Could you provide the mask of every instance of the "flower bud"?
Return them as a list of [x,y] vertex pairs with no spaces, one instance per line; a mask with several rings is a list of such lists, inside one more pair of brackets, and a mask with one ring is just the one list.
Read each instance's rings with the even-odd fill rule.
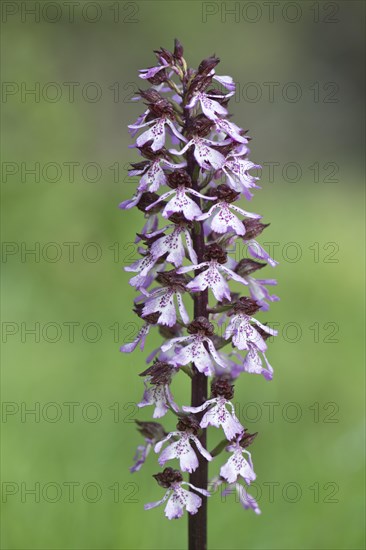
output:
[[204,137],[210,133],[214,125],[212,120],[209,119],[202,114],[201,114],[196,117],[189,120],[188,124],[186,126],[186,133],[187,139],[191,139],[193,136]]
[[217,66],[220,61],[220,59],[219,58],[215,56],[211,56],[211,57],[204,59],[200,64],[198,68],[198,73],[203,74],[208,74]]
[[167,179],[168,179],[168,186],[174,189],[178,187],[183,185],[186,187],[190,187],[192,186],[192,182],[190,177],[187,172],[183,169],[178,169],[168,175]]
[[182,474],[177,470],[172,469],[174,468],[167,467],[169,468],[165,468],[163,472],[153,475],[159,485],[164,488],[168,488],[170,487],[172,483],[184,481],[183,480]]
[[243,239],[247,240],[254,239],[263,232],[263,230],[269,226],[271,224],[265,224],[261,223],[258,219],[249,219],[245,220],[245,226],[246,232]]
[[261,305],[251,298],[247,297],[242,297],[234,304],[234,308],[233,308],[235,313],[243,313],[246,315],[251,316],[253,315],[260,309]]
[[148,422],[136,420],[135,421],[138,426],[138,430],[143,437],[156,441],[163,439],[166,433],[163,427],[160,423],[154,422]]
[[[145,213],[146,208],[155,202],[156,202],[159,197],[159,195],[155,193],[148,192],[144,192],[146,193],[143,193],[138,203],[137,204],[137,208]],[[165,205],[162,201],[161,203],[156,204],[156,206],[149,210],[150,215],[151,214],[159,212]]]
[[225,264],[227,261],[227,254],[225,250],[219,245],[215,243],[210,245],[206,246],[203,257],[205,261],[209,261],[214,260],[221,264]]
[[265,267],[266,265],[265,263],[261,263],[251,259],[246,258],[241,260],[240,261],[237,265],[235,269],[235,272],[239,275],[244,277],[256,271]]
[[222,200],[228,203],[232,203],[232,202],[236,201],[240,194],[240,193],[235,191],[227,185],[225,184],[221,184],[216,189],[212,190],[219,200]]
[[174,57],[179,60],[183,57],[183,53],[184,53],[182,44],[180,42],[177,38],[175,38],[174,45]]
[[214,325],[208,321],[208,319],[204,317],[197,317],[196,319],[189,324],[187,328],[187,332],[190,334],[195,334],[201,332],[203,333],[207,336],[211,336],[214,332]]
[[230,384],[228,380],[223,377],[213,379],[211,386],[211,392],[213,397],[223,397],[227,400],[233,399],[234,391],[234,385]]
[[179,415],[179,420],[177,424],[177,429],[184,432],[186,431],[191,432],[195,435],[197,435],[200,429],[200,425],[198,420],[193,414],[190,414],[186,415]]
[[176,370],[173,366],[165,362],[160,361],[156,361],[146,370],[139,374],[139,376],[146,376],[150,377],[150,382],[154,385],[161,385],[170,384],[172,376]]
[[246,431],[240,440],[239,443],[242,448],[246,448],[250,446],[254,441],[258,434],[258,432],[256,432],[253,434],[251,434],[247,432]]
[[163,272],[158,272],[156,279],[162,286],[167,286],[185,291],[186,287],[185,285],[186,281],[184,275],[176,273],[176,270],[172,270]]
[[156,55],[159,61],[163,64],[163,60],[168,64],[170,65],[174,63],[174,58],[173,54],[164,48],[161,47],[160,50],[154,50],[154,52]]

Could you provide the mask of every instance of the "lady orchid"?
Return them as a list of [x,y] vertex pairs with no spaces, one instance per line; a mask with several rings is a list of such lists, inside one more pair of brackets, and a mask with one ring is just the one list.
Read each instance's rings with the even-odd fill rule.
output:
[[212,386],[212,398],[206,401],[200,406],[196,407],[188,406],[182,406],[185,412],[197,413],[205,410],[210,407],[205,413],[200,423],[201,428],[206,428],[209,426],[222,427],[227,440],[230,441],[237,435],[244,432],[244,428],[240,423],[236,416],[234,406],[230,400],[234,396],[233,385],[223,378],[220,378],[213,381]]
[[165,510],[165,514],[168,519],[177,519],[183,516],[184,510],[185,509],[191,514],[196,514],[202,503],[202,499],[192,491],[187,490],[182,487],[184,485],[191,487],[195,491],[209,498],[210,493],[204,489],[195,487],[193,484],[183,481],[183,478],[180,472],[171,468],[165,468],[163,472],[154,475],[159,485],[167,489],[168,489],[162,499],[158,501],[144,505],[145,511],[158,506],[159,506],[168,500]]
[[[239,477],[242,477],[248,485],[257,478],[255,474],[250,452],[245,449],[247,445],[248,439],[247,434],[241,434],[236,441],[227,447],[226,450],[232,453],[232,454],[226,463],[220,468],[220,476],[230,483],[236,482]],[[248,455],[248,460],[242,455],[244,454]]]
[[177,344],[190,342],[187,346],[179,347],[175,354],[174,358],[171,359],[171,363],[177,366],[184,366],[194,362],[195,367],[198,371],[207,375],[215,375],[214,365],[214,361],[225,369],[226,365],[225,360],[217,350],[209,336],[213,334],[214,328],[212,324],[204,317],[199,317],[187,326],[187,332],[192,334],[189,336],[177,337],[170,340],[160,348],[165,352]]
[[192,415],[182,416],[177,425],[179,431],[171,432],[163,439],[156,444],[154,449],[156,453],[160,452],[164,444],[172,438],[176,440],[163,450],[159,457],[158,462],[162,467],[169,460],[176,458],[180,460],[180,467],[182,471],[187,471],[191,473],[198,468],[199,462],[195,450],[191,447],[191,442],[194,442],[195,446],[199,452],[206,460],[211,461],[212,457],[208,451],[202,446],[197,436],[200,426],[198,420]]
[[158,313],[159,315],[157,322],[162,325],[166,325],[170,327],[176,324],[176,313],[175,300],[176,300],[179,312],[183,323],[185,324],[189,322],[189,317],[184,305],[182,294],[186,290],[184,278],[177,274],[175,270],[157,273],[156,281],[162,285],[162,286],[150,291],[144,302],[141,316],[144,318],[154,313]]
[[231,299],[230,289],[224,277],[224,275],[244,285],[248,284],[242,277],[223,264],[227,264],[227,253],[221,246],[215,243],[206,246],[203,258],[205,261],[198,264],[180,268],[177,271],[177,273],[187,273],[187,272],[205,269],[191,281],[186,286],[194,292],[202,291],[209,287],[219,303],[224,299],[229,300]]
[[[139,407],[154,406],[153,418],[161,418],[169,412],[178,418],[177,429],[169,432],[158,422],[137,422],[145,443],[138,447],[132,472],[140,471],[152,448],[158,456],[158,464],[166,469],[153,477],[167,491],[161,500],[145,505],[146,510],[166,503],[165,514],[168,519],[180,518],[186,509],[189,515],[189,549],[206,549],[207,515],[207,498],[210,494],[209,488],[223,488],[222,496],[235,490],[243,507],[260,514],[259,506],[245,489],[256,477],[251,455],[247,448],[258,434],[250,435],[236,415],[233,401],[234,387],[243,373],[261,374],[267,381],[273,378],[273,370],[266,357],[268,338],[278,333],[253,316],[269,308],[269,303],[278,300],[277,296],[270,295],[266,287],[276,284],[275,279],[257,279],[256,271],[268,265],[274,268],[277,263],[258,242],[257,238],[269,225],[261,222],[261,216],[235,204],[239,200],[251,200],[259,178],[250,172],[261,167],[248,159],[248,134],[229,119],[228,102],[235,92],[235,84],[230,76],[218,76],[215,71],[220,59],[214,56],[204,59],[197,69],[188,68],[180,42],[176,39],[173,53],[163,48],[156,51],[158,65],[140,71],[140,78],[150,83],[150,88],[138,93],[147,108],[129,128],[136,141],[133,147],[143,159],[133,164],[128,176],[140,178],[136,193],[119,206],[124,210],[136,207],[145,214],[145,224],[135,241],[141,258],[124,270],[135,273],[129,283],[139,291],[134,310],[142,322],[134,341],[123,344],[120,351],[131,354],[139,345],[142,351],[153,330],[164,339],[158,348],[150,352],[147,363],[152,363],[143,372],[145,391]],[[176,404],[171,389],[172,378],[178,382],[187,374],[191,382],[191,404]],[[208,451],[207,430],[210,426],[223,430],[224,440],[213,449]],[[208,462],[216,462],[224,448],[230,455],[209,483]],[[237,244],[243,244],[249,256],[237,260],[229,254]],[[180,470],[165,466],[167,462],[178,460]],[[190,474],[189,482],[184,481],[182,472]],[[215,334],[215,326],[223,333]],[[231,280],[237,286],[230,289]],[[224,350],[229,343],[233,349]]]
[[175,373],[175,369],[168,363],[161,361],[155,361],[153,365],[140,374],[140,376],[145,376],[144,385],[145,383],[145,389],[142,400],[137,406],[140,408],[154,404],[155,408],[153,415],[154,418],[160,418],[166,414],[170,408],[177,413],[179,408],[174,401],[170,388],[171,381],[172,377]]

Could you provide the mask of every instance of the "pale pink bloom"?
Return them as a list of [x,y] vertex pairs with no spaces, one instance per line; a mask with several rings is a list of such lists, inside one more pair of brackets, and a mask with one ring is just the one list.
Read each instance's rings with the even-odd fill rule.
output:
[[278,282],[274,279],[257,279],[249,275],[246,275],[245,278],[249,287],[250,293],[253,299],[257,300],[257,303],[261,305],[261,310],[266,312],[269,308],[269,303],[268,305],[267,300],[271,302],[279,301],[279,297],[276,295],[271,295],[266,288],[266,286],[276,286]]
[[244,241],[248,248],[249,253],[255,258],[261,260],[266,261],[271,267],[275,267],[279,263],[273,259],[266,251],[256,240],[252,239],[251,239],[247,241],[244,239]]
[[147,190],[151,192],[156,192],[159,188],[167,183],[167,179],[163,167],[174,169],[181,168],[186,166],[186,162],[176,163],[169,162],[168,160],[159,157],[140,169],[136,168],[129,170],[128,174],[130,177],[142,175],[140,182],[137,188],[138,192],[146,192]]
[[191,194],[205,200],[215,200],[217,197],[207,197],[192,189],[180,184],[177,188],[167,192],[160,196],[158,200],[148,206],[145,211],[148,211],[160,202],[172,197],[162,212],[163,217],[168,218],[173,214],[182,212],[185,218],[191,221],[201,215],[202,213],[198,205],[186,195]]
[[130,279],[129,284],[139,290],[145,294],[147,294],[145,289],[150,283],[152,279],[150,272],[154,267],[159,258],[155,258],[149,253],[129,266],[125,266],[124,270],[128,272],[137,272],[138,274]]
[[[167,253],[166,261],[173,263],[175,267],[179,267],[182,265],[185,255],[185,251],[181,236],[184,235],[190,259],[191,259],[192,263],[197,263],[197,255],[193,248],[191,236],[186,226],[182,224],[173,224],[163,229],[172,228],[174,229],[169,235],[165,235],[161,237],[153,243],[150,249],[150,252],[153,257],[158,258]],[[150,234],[147,237],[152,237],[164,230]]]
[[231,154],[226,158],[225,162],[222,166],[222,171],[227,175],[227,182],[230,187],[236,191],[243,193],[248,200],[252,199],[253,194],[248,190],[252,188],[259,188],[256,182],[260,177],[252,176],[249,172],[252,168],[257,169],[261,167],[246,159],[242,159],[239,155]]
[[193,96],[191,100],[186,106],[187,109],[193,109],[199,101],[203,113],[206,117],[210,119],[215,121],[219,116],[224,116],[228,114],[228,112],[226,108],[222,106],[219,102],[214,100],[213,98],[223,98],[227,97],[233,94],[223,95],[213,95],[207,94],[203,92],[198,92]]
[[[228,446],[226,450],[233,453],[226,463],[220,468],[220,474],[227,482],[231,483],[236,482],[238,477],[240,476],[249,484],[256,479],[250,452],[240,446],[238,439],[236,442]],[[248,460],[242,455],[244,454],[248,455]]]
[[152,291],[146,299],[142,312],[142,318],[156,312],[161,312],[157,322],[162,325],[173,326],[176,322],[176,308],[174,299],[176,300],[181,317],[184,324],[189,323],[189,317],[183,302],[181,290],[173,286],[169,286],[165,287],[160,287]]
[[210,74],[211,75],[213,75],[213,79],[217,81],[228,90],[233,93],[227,95],[227,98],[228,97],[232,96],[235,92],[236,87],[235,82],[234,82],[232,77],[227,75],[220,76],[215,74],[214,68]]
[[249,142],[248,138],[240,133],[241,129],[234,123],[225,119],[218,118],[214,120],[217,132],[223,132],[227,134],[233,140],[240,143],[245,144]]
[[176,155],[182,155],[192,146],[194,146],[194,155],[196,160],[201,167],[207,170],[212,170],[210,169],[219,170],[225,163],[225,156],[217,150],[209,146],[212,145],[218,146],[225,145],[231,140],[220,142],[213,141],[205,138],[195,136],[179,151],[173,149],[169,151]]
[[165,116],[146,122],[132,124],[128,127],[133,130],[137,130],[147,126],[152,126],[137,138],[136,143],[137,147],[142,147],[146,143],[152,141],[151,148],[154,152],[161,149],[165,146],[165,127],[167,124],[173,134],[180,140],[186,142],[186,138],[180,133],[168,117]]
[[232,338],[232,344],[240,350],[248,350],[250,345],[256,347],[259,351],[264,352],[268,349],[264,339],[251,323],[254,323],[264,331],[273,336],[277,336],[278,332],[275,330],[261,323],[253,317],[249,316],[241,312],[232,317],[228,326],[225,331],[224,337],[227,339]]
[[223,491],[222,496],[225,496],[235,491],[239,498],[240,503],[244,509],[252,509],[257,515],[261,514],[261,511],[256,501],[246,490],[240,483],[234,483],[236,484],[231,484]]
[[173,482],[162,499],[156,502],[145,504],[143,509],[148,510],[159,506],[168,500],[165,510],[165,516],[169,519],[176,519],[182,517],[185,508],[191,515],[196,514],[202,503],[202,498],[191,491],[187,490],[182,487],[184,485],[191,487],[193,490],[198,492],[207,497],[211,494],[206,490],[198,488],[187,482]]
[[207,266],[207,269],[198,275],[191,281],[187,285],[188,288],[195,292],[202,291],[207,288],[211,289],[215,297],[218,301],[222,301],[225,297],[229,301],[231,298],[230,289],[226,281],[221,273],[222,272],[230,278],[245,285],[249,284],[246,280],[227,267],[215,260],[211,260],[209,261],[194,265],[179,268],[176,273],[186,273],[193,270],[201,269]]
[[178,439],[165,448],[160,455],[158,461],[161,466],[164,466],[167,461],[176,458],[180,460],[180,470],[191,473],[196,470],[199,464],[195,451],[192,447],[190,441],[194,442],[198,450],[206,460],[211,461],[212,457],[208,451],[204,448],[197,437],[192,433],[188,431],[175,431],[170,433],[162,440],[157,443],[154,449],[156,453],[160,452],[164,443],[173,437]]
[[[202,332],[201,332],[187,336],[179,337],[171,339],[161,347],[162,351],[164,352],[170,349],[171,347],[181,343],[188,343],[188,345],[180,348],[170,361],[174,366],[183,366],[193,362],[198,370],[208,376],[215,374],[214,366],[214,362],[218,364],[224,369],[226,366],[226,362],[222,356],[215,348],[211,339]],[[204,343],[207,344],[209,351],[206,350]]]
[[149,454],[153,446],[153,443],[147,439],[145,441],[145,445],[138,445],[134,457],[134,465],[130,467],[130,473],[134,473],[140,470],[143,465],[146,461],[147,457]]
[[139,70],[139,77],[143,79],[148,79],[153,78],[156,74],[162,70],[167,68],[169,65],[162,57],[161,59],[163,65],[161,65],[153,67],[147,69],[143,69]]
[[242,221],[241,221],[234,215],[232,211],[240,213],[244,217],[255,219],[261,219],[260,215],[246,211],[230,203],[224,201],[220,201],[211,207],[208,211],[197,218],[199,221],[207,219],[213,215],[213,216],[209,223],[212,231],[222,234],[232,230],[238,235],[245,235],[245,227]]
[[130,209],[137,205],[139,202],[143,193],[142,192],[135,193],[132,198],[128,199],[124,201],[119,204],[119,208],[126,210]]
[[148,387],[148,382],[150,377],[146,377],[145,382],[145,389],[142,400],[142,401],[136,405],[140,408],[147,406],[154,405],[155,409],[153,414],[153,418],[160,418],[164,416],[168,411],[171,407],[175,412],[179,412],[179,408],[174,401],[168,384],[150,385],[152,386]]
[[121,345],[120,351],[126,353],[130,353],[135,350],[135,349],[139,343],[140,345],[140,349],[143,350],[144,348],[146,338],[149,332],[152,325],[149,323],[145,323],[139,331],[134,341],[130,343],[127,343],[122,346]]
[[[201,428],[206,428],[210,425],[218,428],[222,426],[226,437],[230,442],[236,435],[243,433],[244,429],[237,418],[233,404],[222,396],[218,396],[218,397],[207,400],[204,404],[198,407],[183,406],[182,409],[186,412],[198,413],[210,407],[210,408],[204,415],[200,423]],[[231,413],[227,410],[227,406],[231,408]]]
[[263,368],[262,360],[259,354],[258,349],[254,344],[249,343],[248,348],[248,352],[244,360],[243,365],[243,370],[249,373],[255,374],[259,374],[263,375],[265,379],[269,381],[273,379],[273,369],[268,360],[266,356],[265,352],[262,352],[263,357],[267,368]]

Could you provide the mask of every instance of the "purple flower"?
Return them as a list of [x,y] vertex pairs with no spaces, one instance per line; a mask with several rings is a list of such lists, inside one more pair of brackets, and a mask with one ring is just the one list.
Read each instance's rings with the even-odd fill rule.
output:
[[173,326],[176,322],[176,307],[174,303],[174,298],[176,298],[178,307],[183,323],[185,324],[189,322],[189,317],[184,305],[180,291],[173,288],[159,288],[154,290],[147,299],[144,306],[142,315],[145,316],[155,312],[159,311],[160,315],[157,322],[162,325]]
[[[227,482],[231,483],[236,482],[237,478],[240,476],[249,484],[256,479],[256,475],[254,471],[250,452],[240,446],[240,436],[236,441],[227,447],[226,450],[233,453],[226,463],[220,468],[220,474]],[[248,454],[248,461],[243,457],[243,453]]]
[[153,416],[155,418],[159,418],[165,415],[169,408],[178,413],[179,409],[173,399],[170,389],[171,378],[177,371],[173,366],[163,362],[158,361],[141,374],[141,376],[145,376],[144,382],[145,388],[142,401],[136,405],[140,408],[151,405],[155,405],[155,408]]
[[159,423],[153,422],[143,422],[136,420],[138,427],[139,432],[144,436],[145,440],[145,444],[137,447],[136,453],[134,457],[134,465],[130,468],[130,472],[134,473],[140,470],[154,445],[166,435],[166,433],[163,428]]
[[232,204],[230,204],[224,201],[220,201],[211,207],[210,210],[196,219],[200,221],[207,219],[213,214],[214,214],[210,222],[211,230],[221,234],[233,230],[238,235],[245,235],[245,226],[231,211],[237,212],[246,217],[257,219],[261,218],[260,215],[248,212]]
[[191,100],[186,106],[187,109],[193,109],[199,101],[200,102],[201,108],[206,117],[210,119],[215,121],[219,116],[223,116],[227,115],[227,109],[218,102],[212,99],[212,97],[221,98],[226,98],[226,95],[213,95],[207,94],[203,92],[199,92],[193,96]]
[[[191,331],[195,330],[196,332],[188,336],[179,337],[171,339],[165,344],[161,348],[163,352],[168,350],[177,344],[188,343],[186,346],[178,348],[178,350],[171,360],[173,365],[179,366],[183,366],[193,362],[199,372],[203,373],[208,376],[214,374],[214,361],[225,369],[226,365],[224,358],[217,352],[213,343],[208,335],[213,329],[213,325],[204,318],[198,318],[189,325],[188,330]],[[207,346],[209,351],[206,350],[205,343]]]
[[240,483],[234,483],[236,484],[231,484],[223,491],[222,495],[225,496],[235,491],[237,493],[240,502],[244,509],[252,509],[257,515],[261,514],[261,510],[260,510],[257,502],[246,490]]
[[[178,343],[189,342],[191,344],[180,348],[173,358],[173,364],[185,366],[191,362],[194,362],[197,369],[208,376],[214,374],[214,367],[212,359],[224,368],[226,365],[214,347],[213,342],[208,338],[196,333],[196,335],[174,338],[162,346],[162,351],[167,351],[172,346]],[[205,341],[209,347],[210,353],[208,353],[204,345]]]
[[167,352],[163,352],[161,349],[161,345],[159,347],[152,351],[146,359],[146,363],[149,363],[155,359],[159,361],[165,362],[171,365],[173,364],[172,360],[176,353],[176,349],[173,347],[169,350]]
[[169,408],[171,408],[178,413],[179,408],[174,401],[169,387],[165,385],[159,385],[148,387],[145,384],[145,390],[141,402],[136,405],[140,408],[147,406],[155,405],[155,409],[153,414],[153,418],[161,418],[168,412]]
[[176,431],[170,433],[161,441],[156,444],[154,449],[156,453],[159,453],[164,443],[173,437],[178,439],[163,450],[159,457],[158,461],[161,466],[164,466],[167,461],[175,458],[179,459],[181,470],[191,473],[196,470],[199,464],[196,454],[190,443],[190,440],[194,442],[198,450],[206,460],[211,461],[212,457],[208,451],[204,448],[198,439],[197,436],[192,433],[186,432]]
[[128,353],[133,352],[139,343],[140,345],[140,349],[143,350],[144,349],[145,341],[151,327],[151,323],[145,323],[139,331],[134,341],[130,343],[124,344],[120,349],[121,352]]
[[145,445],[138,445],[136,452],[133,459],[134,461],[134,465],[130,467],[130,473],[134,473],[140,470],[145,462],[153,446],[152,442],[147,439],[145,441]]
[[[210,405],[212,406],[204,415],[200,424],[201,428],[206,428],[209,426],[222,427],[226,437],[230,442],[237,434],[243,433],[244,429],[237,418],[235,412],[233,404],[221,396],[207,400],[203,405],[198,407],[182,406],[183,411],[188,412],[197,413],[206,410]],[[231,413],[227,410],[227,406],[231,409]]]
[[141,198],[143,193],[141,192],[136,193],[133,197],[124,201],[119,204],[119,208],[124,210],[128,210],[132,208],[138,204]]
[[219,245],[215,244],[206,247],[205,257],[209,260],[198,264],[179,268],[176,273],[186,273],[193,270],[208,268],[195,277],[191,282],[187,284],[187,288],[195,292],[202,291],[207,288],[211,289],[216,299],[221,302],[225,297],[229,301],[231,298],[230,289],[222,274],[222,272],[230,278],[247,286],[247,281],[223,264],[227,262],[227,256],[224,250]]
[[168,226],[162,230],[149,235],[147,236],[151,237],[169,228],[174,228],[171,234],[162,236],[152,244],[150,251],[151,255],[156,258],[159,258],[165,254],[168,253],[166,260],[172,263],[177,267],[182,265],[185,255],[185,251],[182,239],[182,234],[184,234],[190,259],[195,265],[197,262],[197,255],[193,248],[191,237],[186,225],[187,224],[175,224]]
[[178,163],[174,163],[170,162],[164,158],[159,157],[152,161],[148,161],[140,168],[135,167],[127,173],[130,177],[142,175],[137,190],[140,192],[144,192],[148,190],[151,192],[156,192],[159,188],[167,183],[167,179],[162,166],[172,169],[180,168],[186,166],[186,162]]
[[250,323],[254,323],[267,333],[271,335],[275,336],[279,333],[277,331],[261,323],[254,318],[249,316],[244,313],[238,313],[232,317],[230,322],[225,331],[224,337],[227,339],[232,338],[233,345],[240,350],[248,350],[250,345],[256,348],[263,353],[267,350],[267,346],[262,336]]
[[212,169],[219,170],[225,163],[225,156],[217,150],[209,146],[212,145],[218,146],[226,144],[226,142],[216,142],[211,140],[195,136],[179,151],[172,149],[169,151],[176,155],[182,155],[192,146],[194,146],[194,155],[196,160],[200,167],[206,170],[210,170]]
[[243,365],[243,371],[253,374],[259,374],[263,375],[265,379],[269,381],[273,379],[273,369],[268,360],[264,352],[262,352],[263,357],[265,361],[267,369],[263,368],[263,364],[258,352],[258,348],[253,344],[249,343],[248,348],[248,352],[244,360]]
[[249,170],[255,168],[257,169],[261,167],[246,159],[243,159],[236,155],[231,154],[227,158],[224,164],[221,168],[227,177],[227,182],[230,187],[236,191],[243,193],[247,200],[249,200],[254,196],[248,189],[255,188],[259,188],[255,182],[260,178],[249,174]]
[[[247,297],[241,297],[233,306],[234,313],[225,331],[224,336],[227,339],[232,338],[232,342],[235,347],[241,351],[246,349],[248,352],[242,365],[238,365],[234,362],[231,363],[230,368],[232,376],[236,377],[241,372],[245,371],[251,373],[262,374],[267,380],[271,380],[273,376],[273,370],[265,355],[267,348],[265,341],[268,337],[278,335],[277,331],[257,321],[252,315],[260,309],[261,304]],[[263,368],[259,353],[263,354],[268,370]]]
[[184,216],[187,220],[193,220],[202,214],[202,213],[198,205],[186,195],[191,194],[197,197],[207,200],[215,200],[215,197],[207,197],[194,190],[181,185],[175,189],[167,192],[160,196],[158,200],[153,203],[146,208],[147,212],[149,210],[159,203],[174,195],[165,207],[162,213],[163,217],[168,218],[173,214],[182,212]]
[[[205,428],[210,425],[218,428],[222,427],[228,441],[231,441],[235,436],[243,433],[244,429],[236,416],[234,407],[230,400],[234,394],[233,387],[227,379],[218,377],[214,379],[211,385],[212,398],[208,400],[200,406],[194,407],[183,406],[182,410],[186,412],[198,413],[208,409],[202,418],[200,424],[201,428]],[[227,411],[227,407],[231,408],[231,412]]]
[[270,308],[266,300],[272,302],[279,301],[279,297],[275,295],[270,295],[268,291],[264,286],[276,286],[278,282],[274,279],[257,279],[248,275],[244,278],[249,286],[250,293],[254,300],[261,305],[261,310],[266,311]]
[[152,67],[147,69],[143,69],[139,70],[139,77],[143,79],[150,79],[154,77],[158,73],[170,65],[163,60],[162,61],[167,64]]
[[249,141],[247,137],[241,134],[242,130],[238,126],[232,122],[225,119],[216,118],[214,122],[218,132],[223,132],[227,134],[233,141],[238,142],[246,145]]
[[153,314],[158,314],[157,323],[171,327],[176,324],[176,313],[175,298],[183,323],[186,324],[189,322],[189,317],[184,305],[181,294],[186,291],[184,278],[173,270],[172,271],[162,272],[158,274],[157,279],[163,286],[157,288],[150,293],[145,300],[141,316],[144,318]]
[[130,279],[129,284],[137,289],[142,291],[145,287],[146,283],[149,279],[149,273],[155,265],[158,259],[154,257],[148,252],[144,257],[138,260],[129,266],[125,266],[124,270],[128,272],[137,272],[138,274]]
[[277,263],[279,262],[275,261],[257,241],[253,239],[248,240],[248,241],[244,239],[244,241],[248,248],[249,253],[255,258],[266,261],[267,263],[273,267],[274,267],[279,264]]
[[211,74],[214,74],[213,79],[217,81],[223,86],[231,92],[233,92],[232,94],[228,94],[227,97],[228,97],[234,93],[235,93],[236,86],[234,81],[232,77],[227,75],[223,76],[216,75],[214,69]]
[[[144,123],[149,113],[149,110],[146,110],[143,114],[139,115],[136,121],[133,125],[128,126],[129,130],[128,131],[131,136],[134,137],[138,132],[140,124]],[[132,147],[134,146],[129,146]]]
[[[165,516],[169,519],[176,519],[182,517],[185,509],[191,514],[196,514],[202,503],[201,497],[189,490],[184,489],[183,485],[189,487],[195,491],[209,498],[210,494],[207,490],[198,488],[191,484],[182,480],[182,477],[179,472],[170,468],[166,468],[163,473],[154,476],[163,487],[169,487],[162,499],[158,501],[150,503],[144,505],[144,509],[148,510],[159,506],[168,500],[165,510]],[[173,481],[169,481],[170,477]]]
[[137,138],[136,143],[137,147],[141,147],[148,142],[152,141],[151,148],[154,152],[161,149],[165,146],[165,125],[168,125],[173,134],[181,141],[187,141],[185,137],[180,133],[169,118],[165,116],[146,122],[129,125],[129,129],[136,130],[148,126],[152,126]]

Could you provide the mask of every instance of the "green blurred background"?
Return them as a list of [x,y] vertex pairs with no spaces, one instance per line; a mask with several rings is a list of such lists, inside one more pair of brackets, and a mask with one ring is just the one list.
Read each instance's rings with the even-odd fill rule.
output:
[[[120,212],[117,204],[133,194],[135,183],[127,183],[127,163],[136,160],[125,125],[135,120],[142,107],[130,100],[139,85],[137,70],[154,64],[153,48],[172,46],[175,35],[182,41],[191,67],[215,52],[222,60],[217,74],[230,74],[238,84],[239,97],[230,104],[237,124],[249,129],[253,139],[251,159],[264,164],[262,186],[249,208],[271,223],[261,241],[275,244],[275,258],[281,262],[275,273],[268,266],[262,276],[278,277],[280,301],[259,319],[279,323],[280,337],[271,345],[268,356],[276,371],[273,382],[247,375],[237,384],[235,402],[241,405],[241,418],[250,431],[260,431],[252,450],[258,481],[252,495],[259,495],[262,516],[243,510],[232,495],[223,502],[218,493],[209,501],[209,549],[364,549],[364,497],[363,450],[364,446],[363,303],[363,61],[362,57],[364,2],[294,2],[290,3],[165,1],[105,2],[2,2],[3,119],[6,136],[2,144],[3,262],[2,481],[2,548],[10,549],[181,549],[186,548],[186,520],[167,522],[161,509],[143,512],[143,503],[161,498],[162,492],[150,475],[160,470],[153,455],[138,474],[128,472],[139,438],[133,419],[150,420],[151,409],[135,410],[143,389],[137,374],[143,370],[145,354],[121,355],[118,348],[137,328],[131,308],[134,293],[122,268],[136,257],[132,242],[143,221],[139,212]],[[180,404],[188,402],[188,384],[174,385],[176,400]],[[153,333],[148,340],[147,353],[162,342]],[[164,418],[167,429],[174,426],[173,418]],[[221,458],[210,467],[214,475]],[[25,253],[33,247],[37,255]]]

